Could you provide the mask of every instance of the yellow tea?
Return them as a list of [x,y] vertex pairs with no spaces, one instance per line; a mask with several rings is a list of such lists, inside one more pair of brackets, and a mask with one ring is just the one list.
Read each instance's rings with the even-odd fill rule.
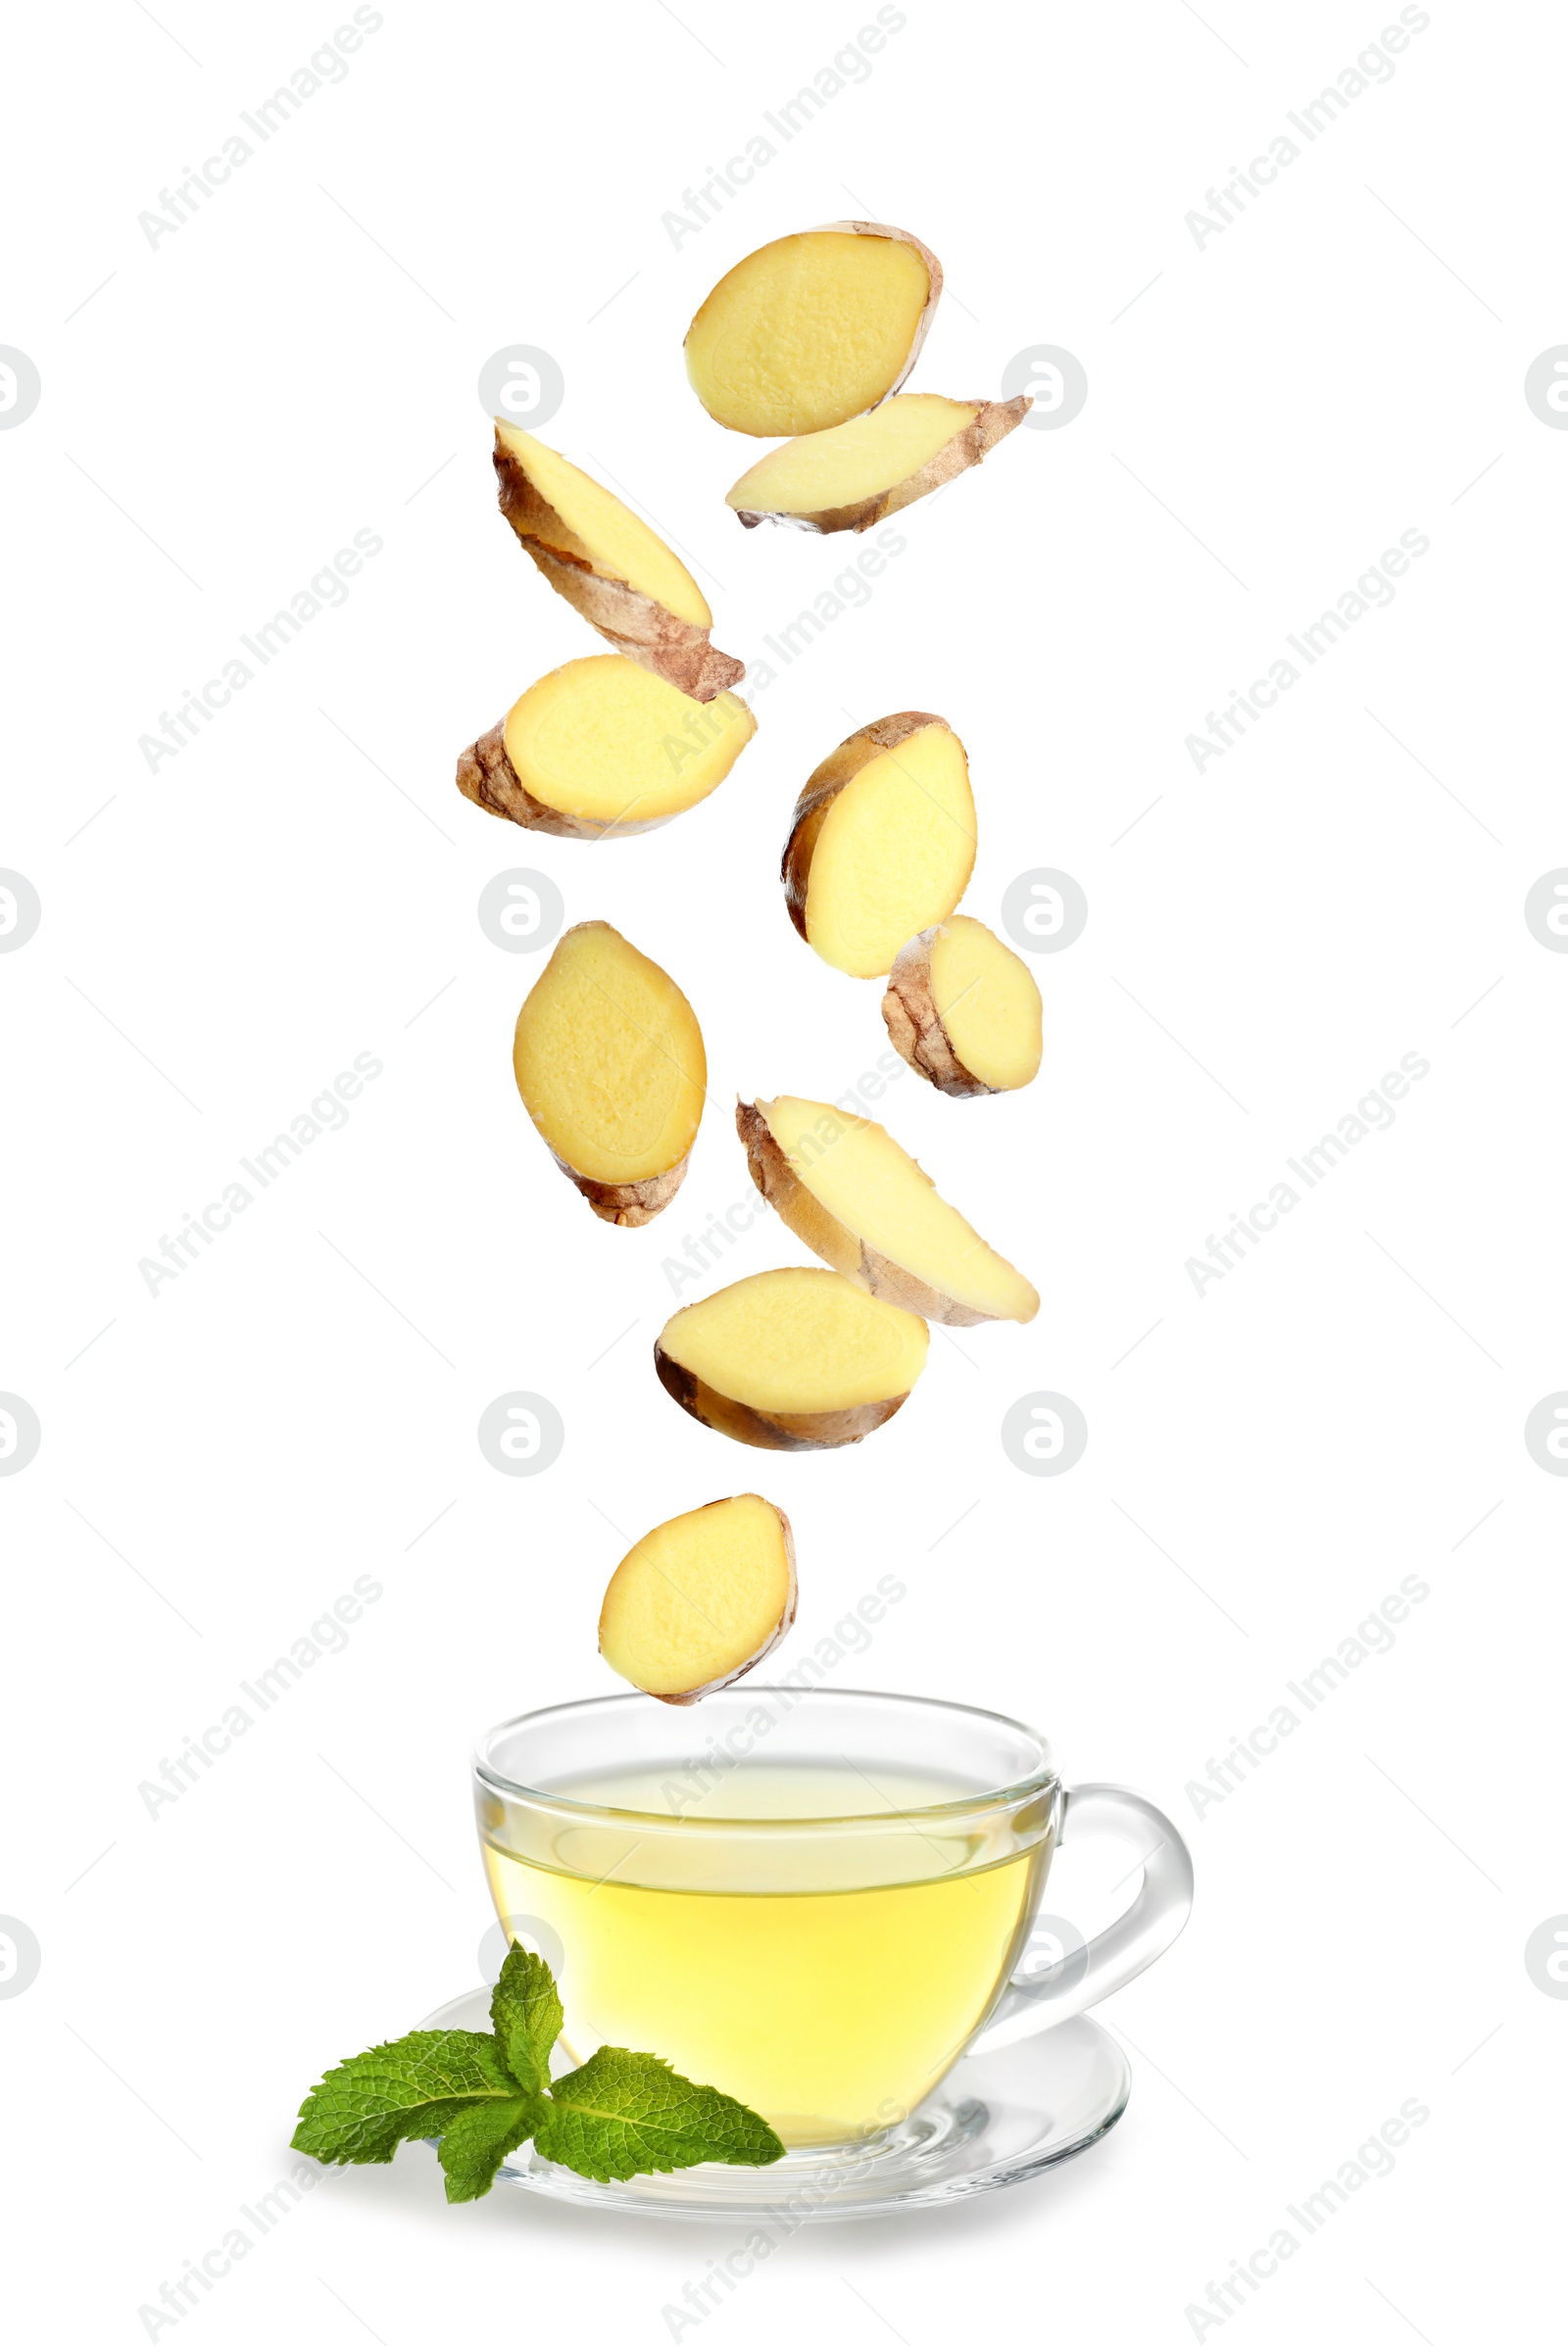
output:
[[[996,1837],[963,1818],[907,1814],[973,1795],[974,1785],[884,1767],[806,1761],[737,1768],[706,1794],[679,1832],[638,1833],[636,1815],[566,1820],[481,1803],[481,1833],[492,1894],[502,1919],[537,1917],[560,1936],[565,2042],[579,2062],[606,2043],[655,2051],[685,2076],[727,2092],[762,2114],[791,2146],[843,2141],[893,2126],[926,2096],[987,2014],[1025,1938],[1048,1847],[997,1851]],[[651,1768],[558,1782],[552,1791],[602,1809],[669,1814],[667,1778]],[[755,1833],[728,1826],[705,1838],[705,1825],[756,1819]]]

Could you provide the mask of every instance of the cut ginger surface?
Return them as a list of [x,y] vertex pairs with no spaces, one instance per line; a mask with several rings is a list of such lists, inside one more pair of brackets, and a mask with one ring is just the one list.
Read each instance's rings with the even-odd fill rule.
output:
[[810,775],[797,803],[781,868],[789,910],[798,930],[829,964],[857,978],[886,974],[909,938],[952,913],[969,882],[976,851],[975,811],[963,744],[940,716],[907,710],[863,727],[844,741]]
[[506,754],[522,788],[546,806],[609,829],[646,828],[697,804],[720,784],[757,728],[748,707],[730,693],[704,707],[653,673],[617,655],[598,655],[570,661],[540,679],[513,707],[503,725]]
[[667,544],[629,507],[592,476],[529,434],[497,418],[494,458],[502,512],[544,578],[619,651],[704,702],[740,680],[744,663],[716,650],[709,640],[713,615],[694,577]]
[[910,939],[894,962],[882,1009],[891,1038],[902,1056],[927,1080],[951,1097],[969,1098],[1021,1088],[1035,1079],[1042,1058],[1042,1005],[1038,987],[1027,965],[982,923],[961,913]]
[[942,272],[933,253],[905,231],[857,220],[779,238],[743,259],[714,286],[694,318],[684,346],[689,379],[708,412],[726,427],[763,438],[816,432],[859,415],[894,391],[912,367],[940,292]]
[[631,1684],[668,1703],[689,1704],[743,1676],[778,1644],[793,1621],[796,1607],[796,1566],[791,1527],[783,1511],[754,1493],[713,1501],[660,1525],[637,1541],[617,1567],[605,1593],[599,1628],[599,1649],[609,1665]]
[[727,491],[726,502],[749,527],[768,518],[823,534],[866,529],[974,466],[1019,423],[1031,403],[1026,397],[1007,402],[958,401],[932,394],[905,393],[840,425],[790,440],[761,458]]
[[542,516],[527,531],[544,543],[585,559],[602,574],[619,578],[686,621],[706,628],[712,623],[712,612],[697,582],[676,555],[640,516],[588,473],[526,432],[496,419],[497,452],[518,466],[560,522],[554,531]]
[[456,768],[458,789],[485,811],[552,835],[590,841],[623,838],[658,827],[707,798],[723,780],[757,728],[748,705],[727,691],[705,705],[628,658],[611,654],[573,660],[541,678],[520,697],[503,721],[464,750]]
[[826,1269],[789,1268],[756,1274],[675,1313],[658,1340],[655,1364],[667,1392],[704,1424],[759,1446],[812,1449],[857,1441],[885,1422],[901,1405],[924,1367],[929,1339],[922,1319]]
[[647,1221],[669,1200],[683,1178],[705,1100],[706,1057],[698,1022],[678,985],[604,921],[589,921],[565,932],[518,1014],[514,1043],[514,1072],[523,1103],[546,1144],[601,1218],[631,1227]]
[[1039,1296],[1029,1282],[988,1245],[884,1128],[868,1119],[848,1115],[822,1101],[783,1097],[739,1107],[737,1121],[756,1183],[797,1236],[840,1272],[859,1282],[874,1295],[950,1325],[971,1325],[994,1318],[1029,1322],[1039,1310]]

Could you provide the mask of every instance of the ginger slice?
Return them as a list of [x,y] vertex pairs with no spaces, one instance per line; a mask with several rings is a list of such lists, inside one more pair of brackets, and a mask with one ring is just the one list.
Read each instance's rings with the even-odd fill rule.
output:
[[606,1589],[599,1625],[599,1650],[612,1669],[638,1688],[671,1704],[688,1705],[745,1676],[780,1642],[794,1622],[797,1603],[796,1559],[791,1526],[785,1512],[755,1493],[715,1500],[658,1525],[634,1545],[618,1565]]
[[590,840],[629,836],[656,828],[705,799],[721,783],[758,728],[749,706],[727,692],[706,706],[628,659],[607,654],[578,659],[551,671],[525,692],[501,723],[463,752],[456,770],[459,790],[486,811],[556,836]]
[[874,1295],[945,1325],[968,1326],[995,1319],[1030,1322],[1039,1310],[1039,1296],[1029,1282],[983,1241],[968,1222],[941,1197],[923,1169],[875,1121],[848,1116],[824,1102],[783,1097],[737,1106],[737,1125],[758,1189],[807,1246]]
[[753,1446],[793,1450],[832,1447],[860,1441],[898,1411],[924,1365],[929,1339],[922,1319],[826,1269],[787,1268],[753,1275],[674,1313],[656,1343],[656,1370],[666,1391],[699,1422]]
[[781,867],[787,904],[797,930],[830,965],[857,977],[886,975],[908,938],[952,913],[967,886],[976,854],[975,813],[963,745],[942,718],[923,711],[904,711],[863,726],[845,740],[810,775],[797,803]]
[[691,323],[684,348],[689,380],[705,408],[721,425],[759,437],[813,433],[844,422],[886,398],[906,379],[925,338],[942,287],[942,269],[933,253],[907,230],[853,220],[778,239],[745,257],[713,287]]
[[881,1010],[895,1049],[913,1069],[949,1097],[973,1098],[1020,1088],[1034,1080],[1042,1059],[1042,1005],[1038,986],[1026,964],[981,922],[960,913],[909,940],[894,961]]
[[667,1204],[683,1181],[705,1101],[706,1056],[697,1019],[675,981],[606,922],[595,919],[566,930],[518,1013],[514,1042],[514,1071],[522,1102],[557,1162],[602,1219],[626,1228],[643,1226]]
[[903,394],[841,425],[789,441],[763,457],[730,488],[725,499],[747,528],[768,519],[821,534],[869,528],[975,465],[1021,421],[1032,402],[1026,395],[1004,403],[954,400],[930,394]]
[[716,650],[709,640],[713,614],[691,573],[652,528],[601,483],[526,432],[496,418],[495,462],[502,512],[545,579],[616,649],[699,701],[707,702],[742,679],[744,663]]

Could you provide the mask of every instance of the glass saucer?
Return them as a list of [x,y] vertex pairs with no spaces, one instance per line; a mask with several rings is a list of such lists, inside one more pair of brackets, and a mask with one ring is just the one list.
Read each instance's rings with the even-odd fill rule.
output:
[[[961,2058],[934,2093],[902,2125],[861,2144],[794,2151],[764,2170],[709,2165],[613,2183],[598,2183],[538,2157],[528,2144],[503,2163],[497,2181],[579,2205],[674,2220],[743,2222],[792,2232],[800,2222],[849,2220],[954,2202],[1029,2179],[1095,2144],[1118,2121],[1130,2096],[1130,2074],[1120,2047],[1102,2028],[1081,2015],[998,2051]],[[489,1990],[481,1986],[448,2003],[419,2025],[426,2028],[456,2028],[489,2032]]]

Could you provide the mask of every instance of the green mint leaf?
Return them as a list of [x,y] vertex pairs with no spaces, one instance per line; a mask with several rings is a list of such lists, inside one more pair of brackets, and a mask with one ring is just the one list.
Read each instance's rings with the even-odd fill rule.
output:
[[448,2121],[438,2145],[438,2155],[446,2179],[446,2196],[449,2203],[469,2201],[488,2194],[504,2157],[530,2137],[544,2109],[540,2095],[530,2091],[502,2102],[476,2103],[462,2109]]
[[443,2133],[455,2118],[473,2104],[515,2103],[519,2086],[508,2073],[493,2037],[465,2030],[422,2030],[377,2046],[331,2069],[303,2102],[291,2146],[327,2164],[389,2163],[400,2140]]
[[514,2077],[524,2089],[537,2090],[549,2084],[550,2053],[563,2025],[563,2006],[548,1963],[514,1942],[505,1960],[492,1997],[491,2016],[497,2043]]
[[540,2156],[596,2180],[622,2180],[640,2173],[664,2172],[706,2162],[766,2166],[784,2157],[784,2145],[762,2119],[742,2104],[715,2089],[691,2083],[655,2056],[603,2046],[585,2065],[553,2082],[533,2136]]

